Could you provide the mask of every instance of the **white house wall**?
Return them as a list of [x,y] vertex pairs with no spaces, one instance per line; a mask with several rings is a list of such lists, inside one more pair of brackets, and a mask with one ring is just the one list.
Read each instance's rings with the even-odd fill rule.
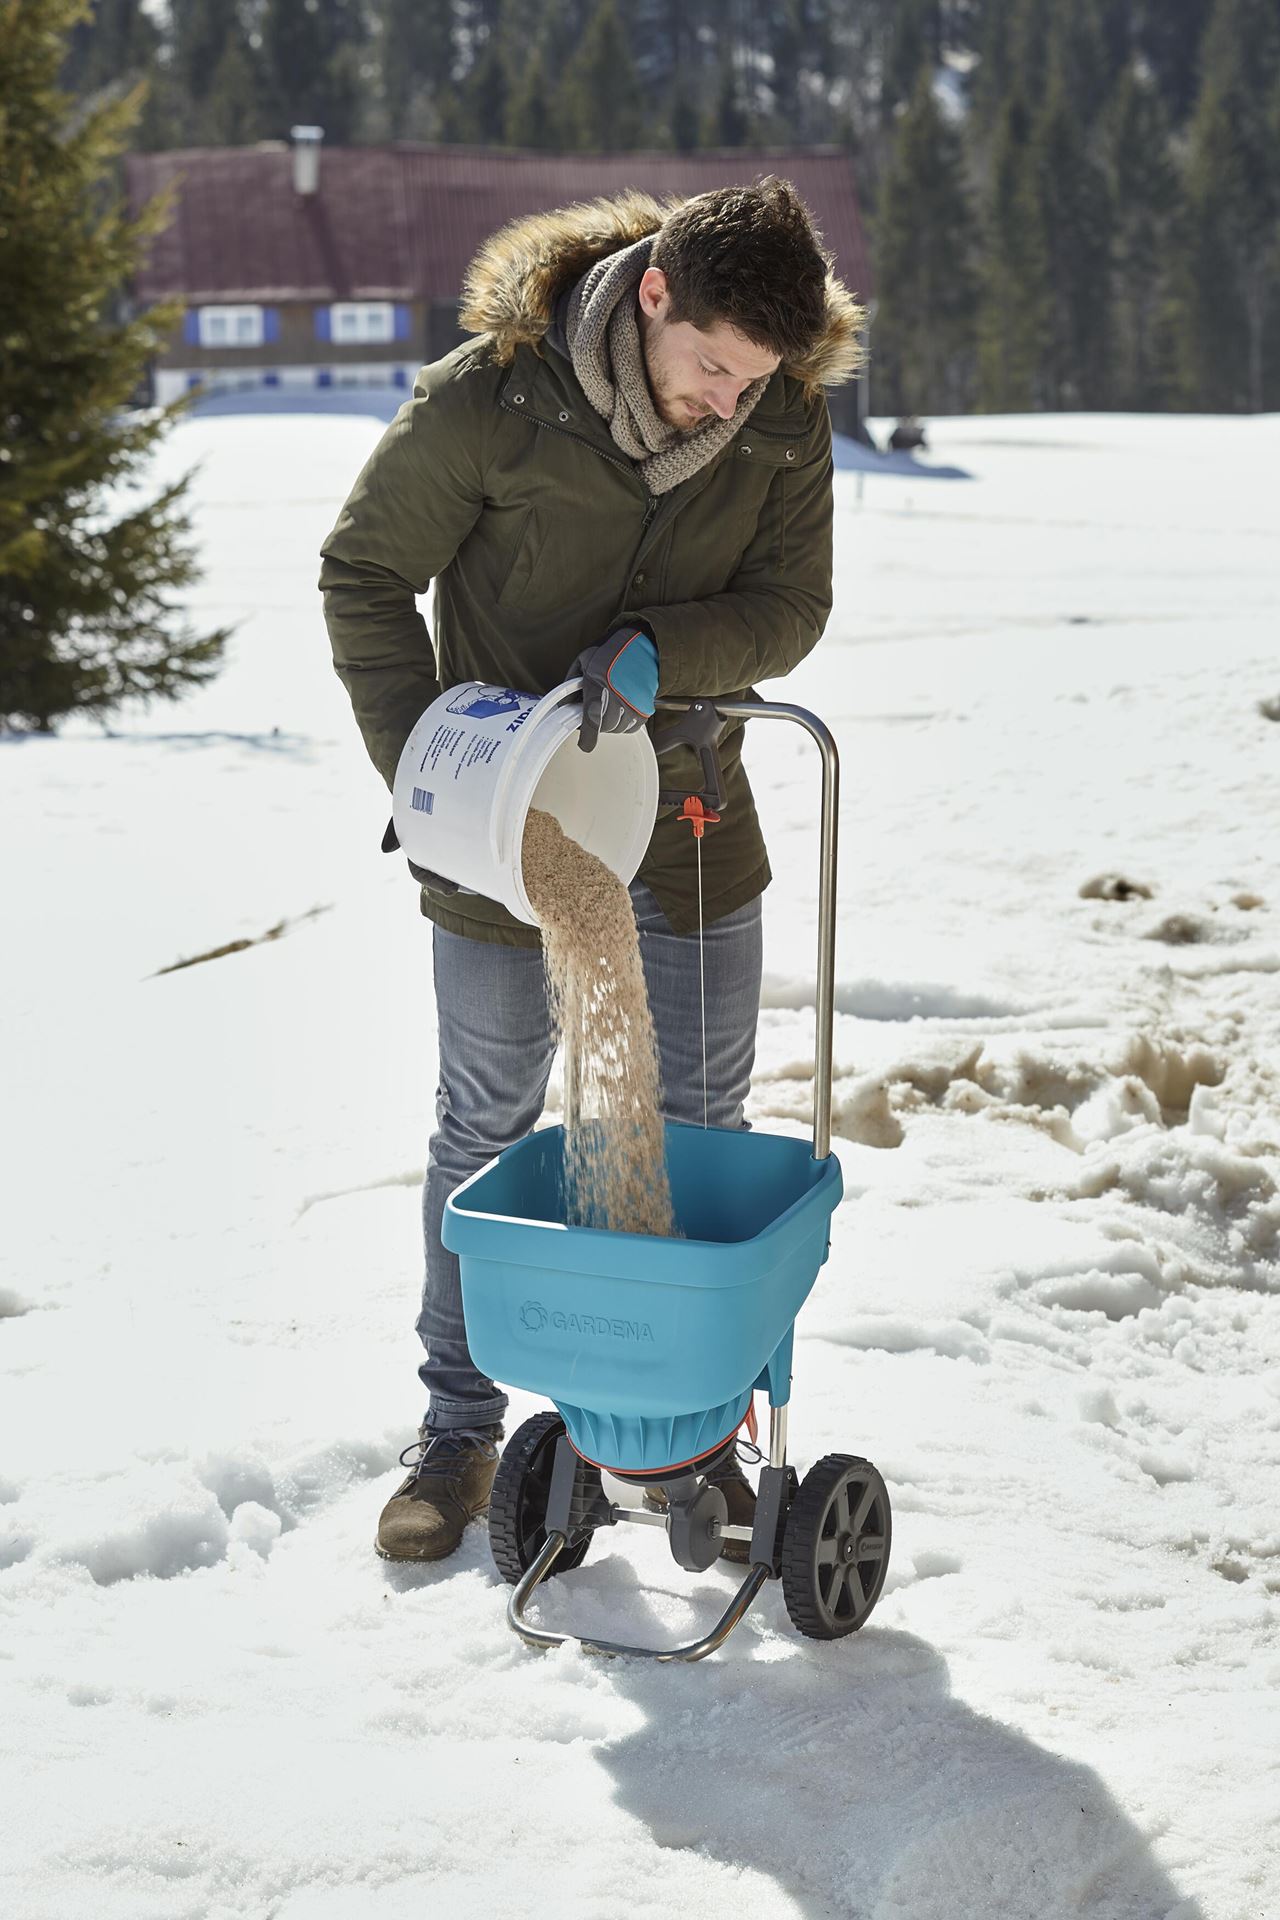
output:
[[154,378],[156,404],[165,405],[200,385],[213,392],[259,391],[273,389],[293,391],[397,386],[409,393],[420,362],[378,362],[334,365],[289,366],[232,366],[195,369],[176,367],[156,368]]

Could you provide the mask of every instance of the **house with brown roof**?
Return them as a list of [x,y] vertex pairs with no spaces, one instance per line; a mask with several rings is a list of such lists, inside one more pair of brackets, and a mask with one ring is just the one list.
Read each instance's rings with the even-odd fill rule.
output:
[[[299,394],[329,388],[410,388],[417,368],[458,345],[457,304],[464,271],[482,240],[519,215],[636,186],[651,193],[688,195],[774,173],[788,178],[812,210],[842,279],[863,302],[871,292],[867,253],[849,156],[835,148],[583,154],[440,145],[323,149],[320,129],[297,127],[290,143],[138,153],[126,157],[126,191],[133,211],[171,183],[176,187],[173,217],[152,242],[132,291],[141,305],[176,297],[186,306],[183,321],[153,365],[153,398],[163,403],[195,387],[217,393],[274,388]],[[857,431],[857,387],[831,395],[833,419],[845,432]]]

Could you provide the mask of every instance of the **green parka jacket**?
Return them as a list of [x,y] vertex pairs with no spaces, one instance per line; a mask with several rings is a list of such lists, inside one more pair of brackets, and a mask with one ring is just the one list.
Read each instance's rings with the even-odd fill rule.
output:
[[[555,303],[595,260],[657,229],[668,209],[645,195],[633,193],[518,221],[488,241],[469,271],[461,318],[480,336],[426,368],[362,471],[322,551],[321,587],[336,670],[346,686],[370,756],[390,787],[408,733],[440,691],[472,678],[542,694],[559,683],[578,654],[630,619],[646,625],[658,645],[661,696],[727,695],[788,672],[818,642],[832,605],[832,435],[822,387],[847,377],[857,364],[860,311],[842,286],[829,276],[826,334],[804,366],[779,368],[745,426],[716,459],[669,493],[654,497],[585,397],[552,327]],[[727,806],[703,842],[704,914],[712,922],[759,895],[771,876],[741,756],[740,726],[721,742]],[[697,926],[695,845],[670,808],[660,815],[640,874],[679,933]],[[448,931],[514,945],[537,946],[540,936],[490,899],[470,894],[442,896],[423,888],[422,912]],[[701,787],[696,759],[683,748],[660,762],[663,786]],[[414,601],[435,579],[434,648]]]

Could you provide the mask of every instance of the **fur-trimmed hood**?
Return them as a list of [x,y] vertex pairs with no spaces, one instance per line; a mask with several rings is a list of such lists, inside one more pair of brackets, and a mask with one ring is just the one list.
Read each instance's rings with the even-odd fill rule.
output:
[[[661,201],[636,189],[516,219],[492,235],[479,249],[464,278],[459,322],[465,331],[493,334],[497,361],[506,364],[520,344],[538,345],[550,324],[557,297],[600,259],[657,231],[668,213],[684,202],[676,195]],[[865,357],[860,338],[865,312],[828,267],[826,290],[826,328],[805,359],[784,364],[783,371],[802,382],[807,393],[840,385],[857,371]]]

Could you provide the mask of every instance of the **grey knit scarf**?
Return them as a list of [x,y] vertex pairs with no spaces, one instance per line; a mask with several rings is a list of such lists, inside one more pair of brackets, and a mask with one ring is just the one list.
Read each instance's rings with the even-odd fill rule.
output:
[[730,420],[715,416],[689,433],[668,425],[657,412],[646,376],[635,291],[649,263],[653,236],[648,236],[598,261],[574,288],[566,314],[565,335],[575,374],[592,407],[608,422],[614,440],[623,453],[636,462],[651,494],[665,493],[698,471],[726,446],[749,416],[769,383],[766,375],[746,387]]

